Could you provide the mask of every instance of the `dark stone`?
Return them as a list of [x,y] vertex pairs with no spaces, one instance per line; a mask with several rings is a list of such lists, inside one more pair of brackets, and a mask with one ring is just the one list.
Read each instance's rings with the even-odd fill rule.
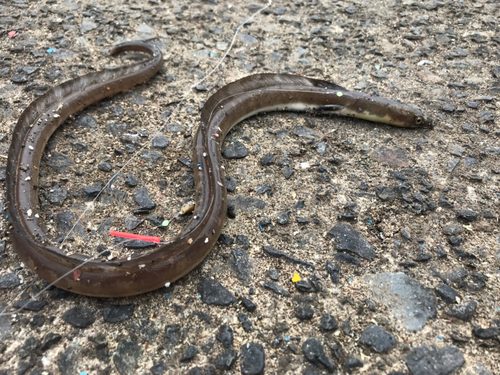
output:
[[325,331],[330,331],[335,330],[338,328],[338,324],[334,316],[330,314],[326,314],[321,317],[320,324],[320,328]]
[[29,337],[24,343],[21,347],[18,352],[20,358],[23,359],[27,357],[33,353],[38,349],[40,348],[42,344],[40,340],[39,339],[34,337]]
[[265,354],[263,346],[260,344],[251,343],[247,343],[240,348],[240,370],[242,375],[259,375],[264,372],[265,362]]
[[[123,123],[118,123],[112,122],[106,126],[106,130],[112,134],[115,137],[119,136],[122,132],[123,133],[127,131],[127,125]],[[95,125],[96,124],[92,125],[95,126]],[[95,119],[94,122],[95,124]]]
[[111,323],[116,323],[124,321],[132,317],[135,308],[135,304],[129,304],[127,305],[112,305],[107,307],[102,310],[104,321]]
[[471,210],[463,209],[464,210],[459,210],[457,217],[462,220],[469,222],[471,222],[477,219],[477,213]]
[[494,122],[494,115],[491,111],[487,110],[486,110],[479,113],[478,118],[482,123],[487,122]]
[[438,349],[434,347],[429,348],[425,345],[413,349],[406,358],[406,364],[412,375],[426,375],[430,374],[441,375],[446,375],[451,374],[460,369],[465,362],[465,359],[461,351],[456,346],[447,346]]
[[226,190],[229,192],[234,192],[236,189],[237,184],[237,180],[235,178],[226,176],[225,178],[226,186]]
[[160,149],[164,149],[168,146],[169,142],[167,137],[164,135],[159,134],[159,135],[154,136],[154,137],[152,140],[152,146],[155,148]]
[[311,222],[306,218],[298,216],[296,216],[296,220],[298,224],[307,224]]
[[220,342],[224,348],[228,348],[232,346],[233,344],[233,331],[231,327],[227,325],[223,325],[219,327],[219,330],[216,335],[216,339]]
[[228,200],[228,205],[232,204],[239,210],[249,212],[253,212],[255,208],[262,210],[266,208],[266,203],[262,200],[249,197],[237,196],[233,199]]
[[174,132],[172,133],[184,132],[186,131],[186,127],[182,125],[174,123],[171,123],[167,125],[167,131]]
[[457,223],[453,223],[448,225],[447,225],[443,228],[443,232],[445,235],[452,236],[457,236],[463,232],[463,227],[461,224]]
[[92,343],[96,351],[96,355],[99,360],[106,363],[109,362],[110,357],[109,353],[108,344],[106,338],[106,336],[101,332],[94,336],[90,336],[89,339]]
[[420,252],[417,254],[416,261],[420,262],[424,262],[429,260],[432,259],[432,254],[430,253],[426,253]]
[[321,135],[316,131],[303,126],[295,126],[293,130],[293,133],[298,136],[302,138],[311,139],[321,139]]
[[276,217],[276,222],[281,225],[285,225],[288,224],[291,211],[290,210],[287,210],[279,212],[275,215]]
[[69,166],[73,165],[73,162],[71,158],[70,158],[64,154],[57,152],[53,152],[51,156],[46,163],[49,167],[53,169],[54,171],[59,172],[65,171]]
[[86,307],[81,306],[77,306],[68,310],[63,314],[62,318],[65,322],[70,324],[78,328],[85,328],[89,326],[94,323],[95,319],[94,314],[92,310]]
[[375,192],[377,196],[377,197],[383,201],[388,201],[394,199],[396,195],[396,192],[388,187],[380,185],[376,187]]
[[394,171],[393,173],[392,171],[392,176],[396,179],[401,181],[405,181],[408,180],[408,176],[407,178],[402,172],[398,171]]
[[344,213],[339,213],[338,216],[337,216],[340,221],[352,222],[356,222],[358,218],[357,214],[356,214],[352,212],[342,212]]
[[200,277],[200,282],[198,285],[198,291],[201,295],[201,298],[204,303],[214,305],[226,306],[232,303],[236,302],[236,298],[225,288],[216,280]]
[[488,339],[492,339],[498,337],[500,334],[500,328],[496,327],[493,327],[484,329],[480,327],[475,327],[473,330],[474,335],[479,338],[484,340]]
[[255,190],[258,195],[262,195],[266,193],[267,192],[272,191],[272,187],[268,184],[261,184],[263,185],[259,185]]
[[242,325],[242,326],[246,333],[247,332],[251,332],[252,330],[252,323],[249,317],[244,313],[239,313],[238,315],[238,319]]
[[493,67],[493,74],[495,78],[500,78],[500,65]]
[[162,375],[168,370],[168,366],[163,362],[158,362],[151,367],[150,370],[153,375]]
[[192,368],[191,368],[187,374],[188,375],[204,375],[204,372],[202,372],[202,369],[197,366],[196,366]]
[[357,258],[348,254],[342,253],[338,253],[336,254],[335,254],[334,258],[336,261],[348,264],[353,264],[351,265],[359,266],[361,263],[361,261]]
[[282,172],[285,178],[288,179],[293,175],[295,171],[291,168],[287,166],[285,166],[282,170]]
[[46,305],[46,301],[25,300],[20,300],[22,301],[15,301],[13,305],[16,308],[20,308],[25,310],[34,311],[39,311]]
[[98,169],[104,172],[110,172],[112,171],[112,167],[110,163],[108,162],[104,162],[99,164],[98,165]]
[[[34,354],[29,357],[27,361],[19,361],[16,373],[16,375],[22,375],[24,374],[31,368],[36,364],[36,354],[35,356]],[[35,372],[35,374],[40,371],[38,369],[34,369],[31,373],[30,375],[34,375]]]
[[231,246],[234,242],[234,240],[230,235],[223,233],[219,235],[218,242],[222,244],[227,246]]
[[364,362],[360,359],[352,355],[349,355],[344,364],[344,369],[348,372],[349,372],[356,368],[361,367],[364,365]]
[[16,73],[11,77],[11,81],[14,83],[26,83],[28,80],[28,75],[21,70],[20,71],[16,71]]
[[326,266],[326,270],[328,274],[329,274],[334,285],[338,285],[339,281],[340,273],[340,266],[337,264],[332,263],[334,262],[328,261],[327,260]]
[[115,245],[123,242],[123,246],[128,249],[143,249],[151,247],[155,247],[157,244],[153,242],[148,241],[134,240],[129,240],[125,238],[116,238],[115,241]]
[[195,311],[194,314],[202,321],[206,322],[207,324],[211,324],[211,319],[209,315],[201,311]]
[[[275,9],[274,15],[281,15],[285,14],[285,13],[287,10],[287,8],[283,7],[279,7]],[[499,68],[500,70],[500,67]],[[500,73],[499,74],[500,76]]]
[[125,112],[124,108],[120,106],[115,106],[112,108],[113,114],[116,117],[122,117]]
[[189,346],[183,356],[180,358],[180,362],[187,362],[191,360],[198,352],[198,349],[194,346],[190,345],[192,346]]
[[313,291],[313,289],[310,283],[306,280],[299,280],[301,281],[297,281],[295,284],[296,289],[302,292],[309,292]]
[[260,219],[258,223],[261,230],[265,230],[263,229],[268,228],[272,229],[273,227],[271,219],[268,217],[264,217]]
[[268,166],[274,164],[274,155],[275,154],[269,153],[260,159],[260,164],[263,166]]
[[250,312],[254,312],[256,310],[257,306],[249,299],[243,297],[241,301],[243,306],[246,310]]
[[465,252],[465,251],[458,247],[452,247],[453,252],[460,258],[463,259],[476,259],[477,257],[473,254],[469,252]]
[[445,314],[462,320],[465,321],[469,320],[475,311],[477,307],[477,302],[473,300],[468,301],[468,302],[452,306],[446,310],[445,309]]
[[314,310],[309,304],[305,303],[300,303],[295,309],[295,315],[298,319],[303,320],[309,320],[313,318],[314,316]]
[[68,193],[66,189],[58,185],[54,185],[48,190],[44,192],[44,195],[49,202],[53,204],[62,205],[64,201],[67,197]]
[[452,203],[442,195],[439,197],[438,204],[440,206],[446,208],[452,208],[454,207]]
[[372,347],[375,352],[379,353],[383,353],[387,352],[394,347],[397,343],[396,338],[391,334],[387,332],[380,327],[376,325],[369,325],[364,331],[359,341],[364,344]]
[[42,352],[48,350],[53,347],[62,339],[61,335],[50,332],[44,337],[43,342],[41,348]]
[[270,269],[272,270],[268,270],[267,274],[272,280],[277,281],[279,280],[279,274],[277,270],[275,269]]
[[236,141],[226,146],[227,142],[226,142],[222,148],[221,152],[224,157],[228,159],[240,159],[245,157],[248,156],[248,151],[244,144],[238,141]]
[[433,273],[438,277],[445,283],[449,283],[458,282],[462,280],[468,276],[468,274],[467,270],[463,267],[456,267],[447,272],[442,272],[436,269],[432,269]]
[[475,130],[474,126],[472,124],[466,123],[462,126],[462,130],[467,133],[472,132],[476,131]]
[[137,344],[129,339],[127,339],[120,342],[113,357],[113,362],[115,365],[117,370],[121,375],[130,374],[134,374],[140,358],[142,353],[142,348]]
[[465,157],[464,161],[464,165],[467,167],[470,167],[478,163],[477,159],[470,157]]
[[364,302],[370,311],[375,312],[377,311],[377,309],[375,305],[371,300],[367,299],[365,299]]
[[286,296],[286,297],[290,296],[290,292],[278,283],[272,282],[268,281],[270,282],[265,282],[261,285],[265,288],[272,291],[277,294],[279,295]]
[[324,367],[327,371],[331,372],[335,371],[335,365],[333,361],[325,354],[323,347],[321,343],[318,339],[314,338],[308,338],[302,346],[302,351],[307,360],[312,364],[318,367]]
[[173,325],[168,325],[165,329],[165,335],[163,345],[166,349],[172,349],[179,343],[180,337],[180,327],[177,323]]
[[134,199],[139,208],[145,210],[150,210],[155,209],[156,205],[151,199],[148,194],[147,188],[145,187],[140,187],[134,194]]
[[269,255],[276,258],[282,258],[289,262],[309,267],[313,269],[316,267],[312,264],[304,260],[295,258],[282,252],[281,251],[270,246],[263,246],[263,251]]
[[164,158],[162,153],[157,151],[151,150],[143,150],[141,155],[141,159],[147,162],[153,163],[157,163],[163,160]]
[[376,256],[375,251],[370,243],[352,227],[348,224],[344,223],[337,223],[327,234],[333,238],[335,244],[334,246],[337,251],[345,251],[353,253],[364,259],[373,260]]
[[250,257],[244,250],[237,248],[232,251],[229,260],[229,265],[232,270],[237,274],[240,279],[247,282],[251,280],[253,271],[252,272],[252,267],[253,263]]
[[409,229],[405,227],[406,228],[402,228],[401,232],[400,232],[403,238],[407,240],[411,240],[411,235]]
[[458,298],[459,298],[459,294],[452,288],[449,286],[445,284],[440,284],[436,287],[436,291],[439,296],[445,301],[449,303],[458,303],[457,297]]
[[41,327],[44,325],[45,321],[45,316],[37,314],[36,315],[35,314],[30,322],[30,326],[34,328]]
[[21,284],[21,279],[14,273],[10,273],[1,277],[0,278],[0,289],[8,289],[13,288]]
[[125,151],[130,154],[133,154],[135,151],[135,146],[131,144],[126,144],[125,147]]
[[81,346],[77,345],[71,345],[59,356],[58,361],[58,367],[61,374],[73,374],[77,373],[78,358],[81,350]]
[[452,160],[448,162],[446,169],[446,170],[448,173],[452,173],[455,169],[460,161],[460,159],[458,158],[454,159],[452,159]]
[[63,235],[66,235],[71,229],[76,234],[82,238],[87,239],[87,235],[81,221],[78,221],[78,216],[74,213],[69,211],[67,212],[58,213],[55,218],[57,227],[59,232]]
[[59,67],[55,66],[50,66],[52,67],[48,68],[44,75],[45,78],[52,82],[53,82],[57,79],[62,75],[62,73]]
[[130,187],[134,187],[138,185],[138,180],[134,175],[129,173],[129,175],[128,173],[125,180],[125,184]]
[[463,240],[464,239],[460,236],[449,237],[448,242],[453,246],[460,246],[462,244]]
[[126,216],[124,223],[127,230],[133,230],[137,228],[144,220],[138,218],[135,216],[131,215],[127,217]]
[[86,200],[92,200],[97,197],[97,195],[101,192],[102,188],[102,183],[98,182],[95,183],[91,185],[85,186],[82,189],[82,198]]
[[[314,367],[308,366],[307,366],[302,373],[302,375],[320,375],[320,371],[319,373]],[[289,349],[291,345],[293,345],[292,343],[289,347]]]
[[232,368],[236,361],[238,353],[238,351],[234,349],[228,349],[216,356],[215,363],[216,368],[220,369],[221,370],[229,370]]
[[442,107],[443,111],[447,112],[451,113],[449,112],[453,112],[455,111],[455,107],[448,103],[446,104]]

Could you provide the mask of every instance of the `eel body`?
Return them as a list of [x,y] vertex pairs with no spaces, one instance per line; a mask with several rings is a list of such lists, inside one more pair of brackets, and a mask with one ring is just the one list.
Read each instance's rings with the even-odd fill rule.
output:
[[[139,42],[119,44],[110,54],[126,51],[141,51],[152,55],[148,61],[134,65],[93,73],[63,83],[53,88],[29,105],[22,114],[14,130],[8,157],[6,182],[9,218],[12,225],[10,234],[13,247],[24,262],[42,278],[48,282],[53,282],[64,276],[55,286],[84,295],[103,297],[118,297],[134,295],[154,290],[187,274],[205,258],[217,240],[223,228],[227,207],[224,171],[221,165],[221,146],[225,136],[235,124],[258,113],[270,111],[311,111],[315,113],[330,113],[380,122],[402,127],[431,127],[431,122],[417,109],[394,101],[347,90],[333,83],[294,75],[266,74],[252,75],[227,85],[210,97],[204,105],[201,115],[201,123],[193,141],[193,165],[196,187],[196,204],[193,218],[187,226],[176,238],[146,254],[128,260],[120,259],[110,261],[90,260],[65,254],[61,249],[48,243],[45,229],[39,217],[40,210],[37,189],[41,156],[50,137],[60,124],[71,115],[96,102],[147,80],[161,69],[163,62],[160,50],[151,45]],[[77,266],[81,272],[77,279],[71,271]]]

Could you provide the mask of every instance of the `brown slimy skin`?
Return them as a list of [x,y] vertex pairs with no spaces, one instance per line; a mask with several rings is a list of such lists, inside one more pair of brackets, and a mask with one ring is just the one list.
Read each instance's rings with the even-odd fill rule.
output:
[[[264,74],[249,76],[225,86],[206,101],[201,114],[201,123],[194,139],[193,166],[197,192],[196,206],[192,220],[178,237],[153,251],[130,260],[121,259],[105,262],[91,260],[84,264],[81,257],[67,256],[57,247],[45,244],[47,238],[43,226],[36,217],[39,212],[37,192],[38,172],[42,153],[49,138],[61,123],[71,115],[100,100],[132,87],[152,77],[162,66],[162,57],[158,48],[139,42],[132,42],[117,46],[110,52],[114,54],[123,51],[143,51],[153,56],[145,63],[90,74],[61,84],[33,102],[22,114],[14,131],[7,164],[7,194],[9,217],[13,227],[10,233],[13,247],[25,263],[47,282],[52,282],[69,272],[56,286],[80,294],[102,297],[118,297],[134,295],[154,290],[187,274],[205,258],[217,240],[224,225],[227,207],[225,181],[220,151],[225,136],[236,123],[259,112],[281,110],[308,110],[317,113],[330,113],[367,119],[404,127],[431,127],[430,123],[420,111],[393,101],[347,90],[329,82],[290,75]],[[78,266],[82,274],[76,282],[71,271]]]

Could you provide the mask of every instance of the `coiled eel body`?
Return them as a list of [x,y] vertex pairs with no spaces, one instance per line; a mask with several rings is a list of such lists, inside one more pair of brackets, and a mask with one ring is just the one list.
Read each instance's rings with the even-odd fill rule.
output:
[[[60,248],[48,244],[44,227],[39,218],[39,207],[37,190],[41,157],[51,135],[67,118],[93,103],[144,82],[160,70],[163,63],[161,52],[157,47],[139,42],[120,44],[111,50],[112,55],[124,51],[141,51],[151,55],[151,59],[143,63],[89,74],[56,86],[30,104],[23,112],[14,130],[8,156],[6,183],[9,219],[12,225],[10,235],[13,247],[23,261],[42,278],[51,283],[68,273],[54,285],[75,293],[101,297],[118,297],[134,295],[154,290],[187,274],[205,258],[217,240],[223,228],[227,208],[224,172],[221,162],[221,145],[226,135],[235,124],[258,113],[270,111],[308,111],[349,116],[404,127],[431,127],[431,122],[419,110],[394,101],[347,90],[333,83],[294,75],[266,74],[252,75],[227,85],[210,97],[204,105],[201,115],[201,123],[194,139],[193,164],[196,187],[196,203],[194,217],[184,230],[173,240],[148,253],[129,260],[121,259],[104,262],[93,260],[86,262],[80,257],[66,255]],[[71,272],[76,266],[81,272],[77,281]]]

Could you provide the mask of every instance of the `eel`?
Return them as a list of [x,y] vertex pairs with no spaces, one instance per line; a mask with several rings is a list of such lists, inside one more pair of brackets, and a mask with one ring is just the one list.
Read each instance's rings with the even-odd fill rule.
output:
[[[41,221],[37,189],[41,156],[51,135],[67,118],[93,103],[144,82],[160,70],[164,61],[158,47],[140,42],[128,42],[111,49],[111,55],[124,51],[142,51],[152,56],[148,61],[129,66],[92,73],[63,83],[51,89],[28,106],[23,112],[13,132],[6,172],[6,183],[9,219],[12,225],[10,235],[13,247],[24,263],[46,281],[71,292],[95,297],[120,297],[140,294],[157,289],[184,276],[202,262],[216,242],[224,225],[227,208],[224,168],[221,163],[221,145],[226,135],[234,125],[255,114],[272,111],[308,111],[319,114],[337,114],[409,128],[432,127],[432,122],[417,108],[386,99],[348,90],[331,82],[287,74],[259,74],[249,76],[224,86],[207,100],[201,112],[201,122],[193,140],[193,167],[195,180],[196,202],[193,218],[178,236],[150,252],[130,259],[103,261],[65,254],[63,250],[49,243],[44,225]],[[76,273],[71,272],[76,268],[80,270]]]

